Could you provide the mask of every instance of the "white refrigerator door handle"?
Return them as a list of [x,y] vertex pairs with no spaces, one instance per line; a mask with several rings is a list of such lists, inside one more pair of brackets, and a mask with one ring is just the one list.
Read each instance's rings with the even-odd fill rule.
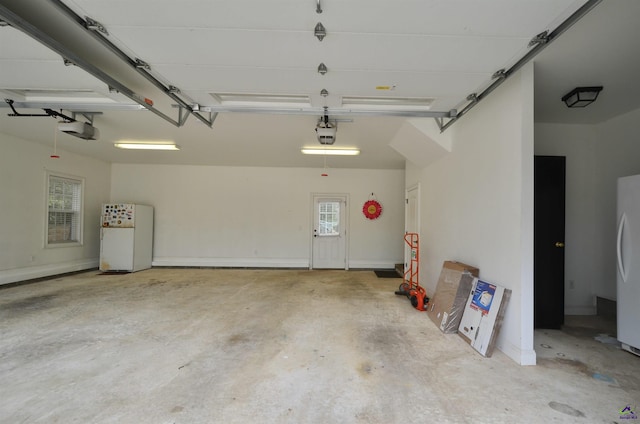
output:
[[620,221],[618,225],[617,238],[617,261],[618,271],[626,284],[627,278],[627,274],[625,268],[624,270],[624,265],[622,255],[622,237],[626,220],[626,214],[623,213],[621,217]]

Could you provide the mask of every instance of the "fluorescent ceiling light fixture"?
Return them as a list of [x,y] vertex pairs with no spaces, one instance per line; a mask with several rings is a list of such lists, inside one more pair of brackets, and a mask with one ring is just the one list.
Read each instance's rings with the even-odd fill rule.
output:
[[361,150],[353,148],[302,148],[301,151],[303,154],[322,155],[359,155]]
[[114,144],[115,147],[123,149],[129,149],[152,150],[180,150],[179,146],[173,143],[153,142],[120,142]]

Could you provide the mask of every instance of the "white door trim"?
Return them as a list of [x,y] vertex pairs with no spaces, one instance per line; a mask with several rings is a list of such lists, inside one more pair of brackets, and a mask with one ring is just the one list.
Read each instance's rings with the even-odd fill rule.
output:
[[349,212],[350,202],[350,198],[348,193],[311,193],[310,200],[310,207],[309,246],[309,269],[314,269],[313,259],[315,254],[313,250],[314,242],[315,210],[315,206],[317,201],[324,198],[331,199],[341,199],[344,203],[344,236],[345,246],[344,269],[349,270],[349,224],[350,216]]
[[[405,193],[405,234],[409,232],[414,232],[420,234],[420,184],[418,183],[406,188]],[[409,262],[411,259],[411,250],[405,243],[404,248],[404,270],[406,273]],[[411,198],[415,198],[415,205],[414,222],[410,222],[410,210],[409,199]]]

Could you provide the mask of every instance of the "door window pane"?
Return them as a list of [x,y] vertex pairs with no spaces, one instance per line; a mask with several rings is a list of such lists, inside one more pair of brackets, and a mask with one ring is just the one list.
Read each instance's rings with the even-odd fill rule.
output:
[[329,202],[319,202],[319,221],[318,236],[337,236],[340,232],[340,202],[334,201]]

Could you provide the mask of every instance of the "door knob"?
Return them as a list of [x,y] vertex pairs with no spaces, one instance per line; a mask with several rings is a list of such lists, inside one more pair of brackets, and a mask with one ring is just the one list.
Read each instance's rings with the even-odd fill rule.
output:
[[560,248],[566,247],[564,246],[566,245],[562,242],[556,242],[555,245],[555,247]]

